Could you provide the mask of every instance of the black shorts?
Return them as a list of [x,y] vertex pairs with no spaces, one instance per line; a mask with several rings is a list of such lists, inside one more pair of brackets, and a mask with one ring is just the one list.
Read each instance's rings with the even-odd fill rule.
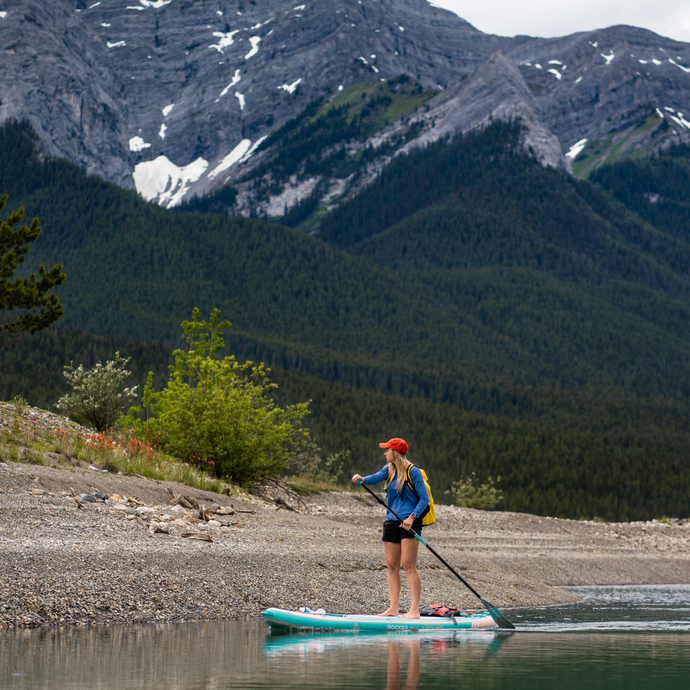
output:
[[[383,525],[382,542],[400,543],[402,539],[414,538],[412,532],[407,530],[400,526],[400,520],[386,520]],[[416,533],[421,536],[422,528],[422,518],[416,518],[413,523],[412,528]]]

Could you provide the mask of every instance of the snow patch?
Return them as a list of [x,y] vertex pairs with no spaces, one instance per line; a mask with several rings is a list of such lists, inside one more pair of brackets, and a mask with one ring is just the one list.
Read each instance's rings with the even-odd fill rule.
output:
[[259,48],[259,44],[262,37],[254,36],[249,38],[249,41],[252,46],[251,50],[246,54],[244,59],[247,60],[254,56],[254,55],[258,53]]
[[249,152],[251,145],[251,140],[247,139],[243,139],[229,154],[225,156],[219,165],[208,174],[208,179],[213,179],[239,161]]
[[657,106],[656,111],[656,112],[661,119],[664,119],[664,115]]
[[223,12],[219,10],[215,13],[219,16],[223,16]]
[[577,157],[585,147],[588,140],[586,138],[579,141],[573,145],[565,155],[565,157],[573,159]]
[[404,27],[400,26],[396,27],[401,31],[403,32],[405,31]]
[[306,6],[305,5],[301,5],[293,8],[294,11],[300,11],[304,10]]
[[166,124],[164,123],[162,123],[159,132],[159,136],[163,141],[165,137],[165,131],[167,128]]
[[243,94],[239,93],[235,93],[235,95],[238,99],[241,111],[242,110],[243,110],[245,106],[245,97]]
[[297,87],[301,82],[303,78],[299,78],[299,79],[289,85],[288,84],[284,84],[278,87],[278,89],[282,89],[286,92],[291,94],[294,93]]
[[92,9],[100,5],[102,3],[99,1],[90,6],[88,9]]
[[551,60],[547,63],[550,64],[559,65],[563,65],[564,63],[558,60]]
[[672,59],[669,59],[669,62],[682,70],[686,73],[690,73],[690,68],[687,68],[679,64]]
[[361,56],[357,59],[359,59],[366,65],[368,65],[369,64],[367,60],[363,57]]
[[608,55],[602,54],[599,55],[606,60],[606,63],[608,66],[615,57],[615,55],[613,51]]
[[129,6],[125,9],[132,10],[143,11],[147,8],[139,6],[138,6]]
[[101,27],[103,27],[107,28],[111,27],[111,24],[109,23],[101,23]]
[[167,117],[173,109],[175,104],[171,104],[166,106],[162,109],[162,113],[164,117]]
[[580,77],[578,77],[574,83],[577,84],[581,82],[583,78],[581,75]]
[[192,183],[197,181],[207,169],[209,163],[201,157],[184,167],[179,167],[174,164],[165,156],[161,155],[153,161],[139,163],[135,168],[133,176],[137,192],[148,201],[157,200],[160,205],[170,208],[177,205],[181,202]]
[[210,45],[208,49],[215,49],[221,54],[224,52],[224,48],[231,46],[234,42],[234,35],[240,32],[240,30],[235,30],[227,33],[221,32],[213,32],[213,36],[219,39],[219,43]]
[[129,139],[129,147],[130,151],[135,152],[139,152],[147,148],[151,147],[151,143],[146,143],[142,137],[136,136]]
[[640,59],[639,62],[641,64],[648,64],[648,62],[649,61],[645,60]]
[[139,0],[141,5],[155,9],[159,9],[166,5],[170,4],[173,0]]
[[379,72],[378,68],[372,65],[373,66],[371,66],[374,71],[378,74]]
[[555,69],[549,69],[548,72],[554,74],[554,76],[556,76],[558,80],[561,80],[562,78],[562,74]]
[[227,92],[241,80],[240,74],[240,70],[237,68],[230,84],[224,88],[219,97],[220,98],[227,94]]
[[596,42],[589,42],[589,43],[593,48],[597,48],[598,46],[598,41],[594,41]]
[[242,163],[248,160],[255,151],[267,137],[267,134],[256,141],[249,150],[244,155],[239,162]]
[[651,62],[656,65],[658,66],[662,65],[662,62],[657,59],[652,59]]
[[669,117],[680,126],[685,128],[690,129],[690,122],[685,120],[682,113],[676,113],[676,115],[670,115]]
[[342,86],[344,85],[339,85],[338,90],[338,91],[342,91],[344,87]]
[[534,66],[538,69],[542,69],[542,68],[541,64],[536,63]]
[[124,40],[117,42],[113,43],[109,42],[106,42],[107,47],[110,49],[118,47],[122,47],[126,46],[126,42]]
[[8,13],[6,11],[2,11],[1,13],[0,11],[0,19],[3,19],[7,17]]
[[256,24],[257,25],[251,27],[250,31],[254,31],[266,25],[272,21],[273,17],[262,23],[260,22]]

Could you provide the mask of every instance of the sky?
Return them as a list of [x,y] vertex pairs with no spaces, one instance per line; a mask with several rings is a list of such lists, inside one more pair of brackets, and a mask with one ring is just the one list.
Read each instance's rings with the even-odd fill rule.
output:
[[681,41],[690,42],[690,0],[560,0],[495,0],[481,2],[477,0],[432,0],[431,4],[451,10],[483,32],[505,36],[521,34],[549,38],[621,24],[626,24],[648,29],[658,34]]

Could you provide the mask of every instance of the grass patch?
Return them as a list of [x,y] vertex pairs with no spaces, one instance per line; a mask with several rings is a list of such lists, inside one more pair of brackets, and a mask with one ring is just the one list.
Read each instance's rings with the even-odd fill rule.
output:
[[326,491],[343,491],[343,488],[331,482],[319,481],[314,481],[307,478],[294,476],[284,483],[293,491],[302,496],[306,496],[320,493]]
[[150,444],[142,441],[130,434],[112,434],[89,432],[85,430],[69,429],[47,432],[31,421],[27,423],[22,418],[20,423],[13,423],[10,431],[0,431],[0,461],[47,465],[47,453],[55,453],[77,463],[82,462],[128,476],[140,476],[160,481],[168,481],[215,493],[236,494],[242,493],[239,489],[213,477],[200,468],[160,452]]

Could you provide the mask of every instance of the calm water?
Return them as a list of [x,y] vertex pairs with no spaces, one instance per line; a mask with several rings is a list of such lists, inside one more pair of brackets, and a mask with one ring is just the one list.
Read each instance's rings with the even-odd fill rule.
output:
[[579,605],[541,609],[504,611],[519,629],[514,633],[475,632],[366,635],[271,635],[262,621],[72,629],[23,630],[0,633],[0,688],[28,690],[199,690],[265,688],[447,689],[452,687],[579,690],[657,688],[668,690],[690,689],[690,586],[571,588],[585,599]]

